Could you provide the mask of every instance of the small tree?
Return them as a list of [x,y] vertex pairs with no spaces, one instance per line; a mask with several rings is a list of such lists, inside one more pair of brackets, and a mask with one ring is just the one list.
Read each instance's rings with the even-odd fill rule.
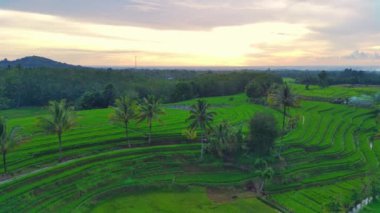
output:
[[70,129],[74,126],[75,121],[74,116],[74,111],[73,107],[68,106],[65,99],[60,101],[50,101],[48,107],[49,116],[48,118],[42,117],[40,117],[37,125],[43,130],[48,133],[55,134],[57,135],[59,144],[59,161],[63,160],[62,159],[62,136],[64,132]]
[[286,118],[288,109],[291,107],[296,106],[296,104],[297,100],[295,96],[292,92],[290,88],[286,82],[278,91],[277,97],[277,101],[279,104],[283,109],[283,115],[282,130],[284,133]]
[[340,213],[347,212],[344,206],[344,204],[342,200],[341,196],[335,195],[337,196],[332,196],[328,199],[329,201],[323,205],[323,212],[333,212]]
[[277,138],[278,134],[276,127],[276,120],[272,114],[264,113],[259,112],[254,115],[250,122],[250,128],[248,144],[249,149],[253,152],[259,155],[264,156],[269,154],[274,147],[275,139]]
[[190,141],[194,141],[197,137],[197,131],[194,129],[193,129],[190,128],[186,129],[182,131],[182,135],[188,140]]
[[283,82],[282,81],[281,77],[275,75],[269,74],[261,74],[256,77],[250,82],[247,85],[245,89],[246,94],[249,98],[254,99],[262,98],[267,96],[269,92],[271,87],[276,84],[280,84]]
[[261,159],[257,159],[254,165],[256,177],[255,182],[255,188],[257,193],[259,194],[263,194],[265,184],[273,178],[274,172],[273,168],[269,167],[268,164],[265,160]]
[[192,84],[191,83],[183,82],[178,82],[174,90],[172,95],[171,96],[172,101],[177,102],[177,101],[181,101],[190,99],[194,97],[194,93]]
[[328,86],[329,82],[328,81],[328,75],[326,71],[322,71],[318,74],[319,82],[320,87],[324,88]]
[[7,123],[4,117],[0,117],[0,142],[2,155],[3,159],[3,163],[4,173],[7,173],[7,162],[6,160],[7,154],[16,144],[19,140],[20,139],[18,136],[18,129],[20,128],[15,127],[11,128],[11,129],[8,133]]
[[88,109],[99,108],[103,108],[104,106],[104,101],[102,95],[97,91],[87,91],[80,97],[79,102],[79,107],[82,109]]
[[207,129],[211,129],[211,122],[214,120],[215,112],[211,112],[209,111],[210,107],[204,100],[198,100],[196,101],[198,102],[191,106],[189,119],[188,117],[187,121],[191,122],[190,123],[189,127],[192,129],[198,129],[200,130],[201,138],[200,137],[201,143],[201,160],[203,160],[204,154],[204,145],[205,137]]
[[107,107],[113,105],[115,102],[117,93],[115,88],[113,84],[107,84],[102,93],[104,103],[104,107]]
[[148,125],[149,130],[148,137],[148,141],[149,145],[151,143],[151,139],[152,125],[153,120],[157,120],[160,121],[159,116],[165,113],[163,109],[159,100],[153,96],[148,96],[147,98],[143,98],[143,100],[140,106],[140,113],[138,117],[139,121],[137,122],[141,122],[145,120],[146,120]]
[[128,126],[129,122],[137,116],[137,110],[138,112],[136,101],[135,101],[124,96],[123,96],[118,99],[117,99],[115,103],[114,112],[111,116],[111,120],[112,122],[121,124],[125,129],[125,137],[130,148],[131,146],[128,136]]
[[[379,112],[376,118],[376,123],[379,127],[380,123],[380,114]],[[378,131],[375,137],[376,138],[380,139],[380,129],[378,129]]]
[[311,77],[309,72],[306,72],[303,81],[302,79],[302,84],[303,82],[305,86],[305,90],[309,90],[310,89],[310,85],[313,81],[312,77]]
[[5,84],[4,80],[1,79],[0,82],[0,109],[5,109],[9,108],[11,101],[6,95],[5,92],[6,94],[5,88]]

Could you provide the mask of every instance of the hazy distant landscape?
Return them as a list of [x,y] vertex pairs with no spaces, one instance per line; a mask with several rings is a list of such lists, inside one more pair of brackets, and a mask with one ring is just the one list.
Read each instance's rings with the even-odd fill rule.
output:
[[[118,70],[123,69],[133,69],[137,68],[139,69],[162,70],[178,70],[211,71],[239,71],[243,70],[252,71],[260,71],[273,70],[280,71],[284,70],[286,71],[290,70],[307,71],[318,71],[322,70],[333,71],[341,71],[345,69],[350,68],[355,70],[370,71],[380,71],[380,66],[357,66],[359,65],[351,66],[135,66],[110,66],[105,65],[101,66],[87,66],[89,67],[105,69],[109,68]],[[69,68],[73,66],[81,66],[79,65],[72,65],[56,61],[42,57],[38,56],[30,56],[10,61],[4,58],[0,63],[0,67],[5,68],[9,65],[11,66],[15,66],[19,65],[26,68],[40,67]]]
[[100,1],[70,0],[64,1],[14,0],[0,2],[0,66],[0,212],[92,212],[101,213],[118,212],[155,213],[159,212],[220,213],[250,212],[269,213],[274,212],[293,213],[343,212],[354,213],[380,212],[380,30],[378,19],[380,3],[367,0],[300,1],[296,0],[256,1],[146,0]]

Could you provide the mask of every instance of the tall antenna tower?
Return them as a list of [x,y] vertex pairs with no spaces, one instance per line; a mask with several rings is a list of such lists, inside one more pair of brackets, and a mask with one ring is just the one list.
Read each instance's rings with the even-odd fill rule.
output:
[[137,56],[135,56],[135,69],[137,69]]

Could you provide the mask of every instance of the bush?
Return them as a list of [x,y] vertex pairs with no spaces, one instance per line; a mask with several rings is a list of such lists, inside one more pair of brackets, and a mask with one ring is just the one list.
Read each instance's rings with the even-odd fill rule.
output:
[[278,135],[278,132],[276,126],[276,120],[272,114],[264,113],[256,113],[251,120],[249,125],[250,127],[248,144],[247,144],[250,151],[257,154],[262,156],[269,155],[271,151],[274,147],[275,141]]
[[112,106],[115,102],[117,95],[116,89],[115,88],[113,84],[108,84],[104,89],[102,93],[104,104],[105,107]]
[[177,83],[174,91],[172,95],[171,100],[174,102],[182,101],[194,98],[195,96],[193,91],[193,87],[191,83],[181,82],[179,83]]
[[0,110],[4,109],[8,109],[10,106],[10,100],[8,98],[0,96]]
[[257,99],[263,98],[267,96],[271,88],[276,84],[282,84],[282,79],[279,77],[275,75],[269,74],[263,74],[255,77],[251,82],[246,85],[245,91],[248,97],[250,97],[252,100]]
[[380,93],[378,93],[374,95],[374,100],[376,103],[380,103]]
[[83,109],[102,108],[105,107],[106,103],[105,105],[103,97],[99,92],[95,91],[86,91],[81,97],[79,101],[79,106],[82,110]]

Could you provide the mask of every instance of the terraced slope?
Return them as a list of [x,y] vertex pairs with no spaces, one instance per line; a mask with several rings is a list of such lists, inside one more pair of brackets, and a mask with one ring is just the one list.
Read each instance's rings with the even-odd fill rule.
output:
[[[70,131],[63,136],[63,144],[64,156],[66,160],[87,156],[98,153],[117,149],[121,149],[129,147],[124,138],[124,130],[120,127],[113,125],[109,122],[109,116],[112,112],[112,109],[101,109],[97,110],[81,111],[77,113],[78,122],[74,130]],[[29,139],[18,147],[15,151],[9,153],[9,170],[16,174],[20,174],[50,165],[56,164],[58,157],[57,148],[57,138],[53,135],[47,136],[41,133],[35,126],[37,119],[36,112],[41,111],[34,109],[20,110],[20,114],[27,115],[30,110],[31,116],[18,116],[13,109],[2,113],[10,119],[10,125],[16,125],[22,127],[23,131]],[[162,116],[163,123],[153,122],[153,145],[180,143],[187,141],[180,134],[187,126],[186,120],[188,116],[188,112],[185,108],[193,102],[183,102],[174,106],[170,105],[165,108],[166,115]],[[261,106],[248,104],[244,95],[239,95],[232,98],[228,97],[210,98],[210,103],[216,103],[214,109],[218,114],[216,122],[224,120],[228,120],[235,123],[245,123],[255,111],[266,111],[277,112]],[[145,141],[147,129],[145,122],[140,124],[132,123],[130,126],[130,136],[135,146],[146,146]],[[223,103],[223,105],[218,104],[217,103]]]
[[310,85],[308,90],[305,89],[305,85],[300,84],[296,84],[294,79],[286,78],[285,81],[287,81],[291,87],[294,92],[301,96],[311,97],[330,98],[347,98],[355,96],[366,95],[372,95],[380,92],[380,86],[376,85],[336,85],[330,86],[326,88],[322,88],[317,85]]
[[[15,178],[0,183],[0,203],[5,205],[0,211],[11,212],[22,212],[28,210],[37,212],[54,210],[58,208],[67,211],[75,210],[84,211],[91,207],[93,201],[102,200],[103,194],[116,194],[120,191],[135,187],[146,187],[164,184],[176,184],[226,185],[237,184],[252,177],[252,173],[244,173],[235,169],[226,169],[219,163],[210,165],[204,164],[199,164],[199,154],[200,146],[196,143],[188,143],[181,135],[182,130],[187,127],[186,120],[189,112],[185,109],[193,102],[184,102],[173,106],[169,104],[166,108],[166,115],[162,117],[163,124],[157,123],[153,124],[153,146],[147,146],[145,134],[147,130],[144,124],[132,124],[133,133],[131,133],[133,148],[129,149],[124,137],[124,130],[109,123],[108,119],[111,109],[83,111],[78,113],[78,123],[75,129],[64,135],[63,139],[65,163],[57,164],[57,142],[55,136],[46,136],[38,132],[35,126],[36,119],[35,112],[40,110],[30,109],[19,112],[27,116],[29,110],[31,116],[18,117],[14,110],[2,112],[10,119],[11,125],[20,125],[29,138],[9,154],[9,169]],[[212,103],[224,103],[215,106],[214,110],[219,114],[216,123],[225,119],[237,123],[246,122],[255,111],[269,111],[266,107],[252,105],[246,102],[244,95],[231,97],[215,98],[208,99]]]
[[271,192],[278,193],[271,197],[280,204],[295,212],[321,212],[327,203],[335,196],[340,196],[349,203],[353,193],[362,187],[363,179],[378,168],[379,164],[379,141],[372,141],[372,137],[376,130],[376,126],[374,118],[375,114],[369,110],[318,102],[305,102],[300,110],[296,112],[302,115],[302,122],[297,129],[287,135],[282,142],[287,148],[283,154],[287,161],[287,167],[280,175],[284,183],[277,185],[271,187]]
[[[83,111],[78,113],[78,123],[75,129],[63,136],[65,163],[57,164],[57,144],[55,136],[46,136],[38,132],[35,127],[36,115],[44,113],[34,109],[19,111],[23,116],[14,111],[7,111],[2,113],[8,116],[12,125],[22,126],[29,139],[9,154],[9,169],[15,177],[0,183],[0,195],[1,212],[49,212],[59,209],[63,212],[87,212],[104,200],[120,194],[127,194],[145,189],[173,187],[173,190],[182,190],[183,185],[214,186],[230,186],[241,185],[253,178],[255,174],[224,166],[221,162],[205,163],[198,162],[200,144],[187,142],[180,134],[186,126],[185,120],[188,115],[188,107],[194,100],[166,106],[166,115],[162,118],[163,124],[155,123],[153,127],[153,146],[147,146],[145,136],[146,128],[144,124],[132,124],[132,138],[133,148],[129,148],[124,139],[123,130],[110,124],[108,120],[111,109]],[[286,159],[286,166],[277,172],[273,182],[267,186],[270,201],[294,212],[321,212],[334,193],[348,200],[352,198],[352,193],[359,189],[368,172],[378,168],[380,153],[380,141],[370,141],[375,130],[374,113],[370,110],[319,102],[303,102],[300,108],[290,110],[292,114],[297,114],[302,118],[297,128],[278,141],[277,145],[284,148],[282,157]],[[274,110],[247,103],[244,95],[213,98],[208,99],[218,114],[216,123],[226,119],[234,123],[245,124],[255,111],[270,111],[280,120],[282,115]]]

